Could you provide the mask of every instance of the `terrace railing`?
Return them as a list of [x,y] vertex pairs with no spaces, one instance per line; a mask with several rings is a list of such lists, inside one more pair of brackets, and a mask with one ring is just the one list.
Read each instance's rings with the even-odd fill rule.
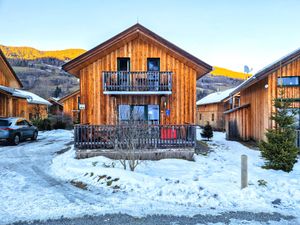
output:
[[[146,149],[184,148],[188,148],[195,147],[196,141],[196,126],[192,125],[144,125],[136,125],[134,128],[129,125],[75,125],[74,132],[75,146],[79,149],[120,149],[120,145],[124,149],[128,148],[128,142],[133,141],[136,143],[135,147],[141,150]],[[131,136],[129,132],[137,132],[138,135]],[[133,140],[126,140],[126,138],[133,139]]]
[[119,94],[131,92],[140,93],[140,92],[156,94],[162,93],[165,94],[171,94],[172,90],[172,72],[157,72],[153,71],[135,72],[108,71],[102,72],[103,78],[103,89],[105,94]]

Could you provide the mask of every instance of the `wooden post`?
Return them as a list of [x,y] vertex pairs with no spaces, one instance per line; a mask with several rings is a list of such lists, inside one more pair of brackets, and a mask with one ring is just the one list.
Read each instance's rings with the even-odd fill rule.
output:
[[246,155],[241,155],[241,189],[242,189],[248,186],[248,172],[247,157]]

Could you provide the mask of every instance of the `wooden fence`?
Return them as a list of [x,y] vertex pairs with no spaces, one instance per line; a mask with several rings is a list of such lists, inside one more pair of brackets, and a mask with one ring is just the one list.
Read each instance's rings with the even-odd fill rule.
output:
[[[130,142],[134,142],[137,149],[153,149],[176,148],[188,148],[195,147],[196,141],[196,126],[192,125],[144,125],[135,125],[134,127],[129,125],[75,125],[74,131],[75,147],[82,149],[124,149],[128,147]],[[135,135],[130,135],[130,132],[135,132]]]

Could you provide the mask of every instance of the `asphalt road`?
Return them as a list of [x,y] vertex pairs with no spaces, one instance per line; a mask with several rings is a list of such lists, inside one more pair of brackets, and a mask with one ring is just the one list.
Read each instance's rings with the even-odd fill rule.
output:
[[[278,222],[283,225],[284,224],[294,225],[298,224],[294,217],[290,216],[284,216],[280,214],[276,213],[272,214],[266,213],[256,213],[246,212],[240,211],[242,212],[228,212],[217,215],[196,215],[192,217],[180,216],[182,217],[173,216],[159,215],[155,215],[139,218],[134,217],[124,214],[112,214],[100,216],[87,216],[80,218],[69,219],[67,218],[62,218],[58,220],[39,221],[29,222],[17,222],[12,225],[119,225],[121,224],[132,225],[183,225],[218,224],[230,224],[231,220],[235,220],[235,224],[251,224],[255,222],[255,224],[272,224],[272,222]],[[241,223],[237,222],[240,221]]]

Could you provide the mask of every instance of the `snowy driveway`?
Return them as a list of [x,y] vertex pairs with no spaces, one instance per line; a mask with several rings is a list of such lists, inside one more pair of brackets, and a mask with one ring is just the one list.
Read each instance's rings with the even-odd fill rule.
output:
[[[236,167],[235,155],[239,158],[240,151],[236,154],[236,147],[242,151],[248,151],[240,145],[224,141],[222,134],[217,134],[216,141],[210,144],[219,152],[213,153],[208,156],[196,156],[196,162],[190,162],[183,160],[164,160],[153,162],[146,162],[140,166],[136,172],[124,171],[119,168],[106,168],[111,161],[102,157],[82,160],[73,159],[72,140],[72,131],[57,130],[41,133],[37,142],[25,142],[16,147],[0,145],[0,225],[21,221],[56,219],[63,217],[77,218],[86,215],[97,216],[105,214],[122,213],[134,216],[143,216],[156,214],[193,216],[200,213],[211,214],[206,217],[198,216],[199,220],[191,220],[187,217],[151,217],[144,223],[167,218],[163,223],[155,221],[159,224],[190,224],[203,222],[208,219],[205,224],[224,223],[231,216],[233,224],[240,224],[239,219],[248,220],[250,214],[258,224],[265,224],[261,218],[255,218],[262,210],[251,210],[252,206],[248,206],[251,213],[243,212],[243,208],[248,204],[238,205],[239,198],[246,202],[250,200],[265,203],[273,200],[278,192],[277,185],[289,185],[286,181],[293,177],[290,186],[278,188],[284,188],[287,192],[287,200],[283,203],[292,205],[287,209],[285,204],[278,212],[286,212],[285,215],[297,215],[299,200],[294,198],[299,196],[295,189],[299,183],[298,177],[299,169],[292,174],[274,173],[255,168],[256,173],[251,176],[262,178],[273,176],[283,179],[283,182],[274,180],[274,184],[264,189],[253,184],[249,191],[240,193],[234,180]],[[119,177],[120,191],[114,191],[110,187],[101,185],[93,177],[104,172],[108,175]],[[89,184],[89,190],[83,190],[75,187],[70,184],[71,179],[80,179]],[[280,214],[270,215],[272,207],[263,205],[259,208],[267,210],[266,218],[273,220],[280,218]],[[224,218],[216,216],[220,212],[215,209],[222,207],[228,211],[240,211],[240,213],[224,214]],[[76,220],[65,223],[59,221],[52,223],[57,224],[81,224]],[[231,169],[227,174],[217,168],[221,165]],[[232,195],[223,196],[223,189],[232,189]],[[255,151],[249,159],[253,161],[258,157]],[[137,219],[129,217],[130,224],[135,224]],[[267,195],[269,191],[271,199],[264,199],[263,194]],[[90,217],[91,221],[96,220],[98,217]],[[290,222],[285,223],[278,224],[295,224]],[[205,204],[199,208],[199,203]],[[244,224],[254,224],[253,221]],[[106,219],[101,216],[97,219]],[[110,218],[116,218],[113,214]],[[90,175],[86,176],[87,171]]]
[[[68,150],[72,143],[72,133],[69,131],[52,131],[39,134],[38,141],[34,142],[26,142],[22,143],[18,146],[10,146],[0,145],[0,199],[0,224],[22,220],[57,218],[63,215],[67,216],[71,216],[75,214],[78,216],[85,214],[93,203],[97,202],[101,202],[99,196],[89,197],[87,192],[84,192],[63,181],[52,178],[49,174],[49,168],[53,158],[57,151]],[[81,210],[83,206],[87,210]]]

